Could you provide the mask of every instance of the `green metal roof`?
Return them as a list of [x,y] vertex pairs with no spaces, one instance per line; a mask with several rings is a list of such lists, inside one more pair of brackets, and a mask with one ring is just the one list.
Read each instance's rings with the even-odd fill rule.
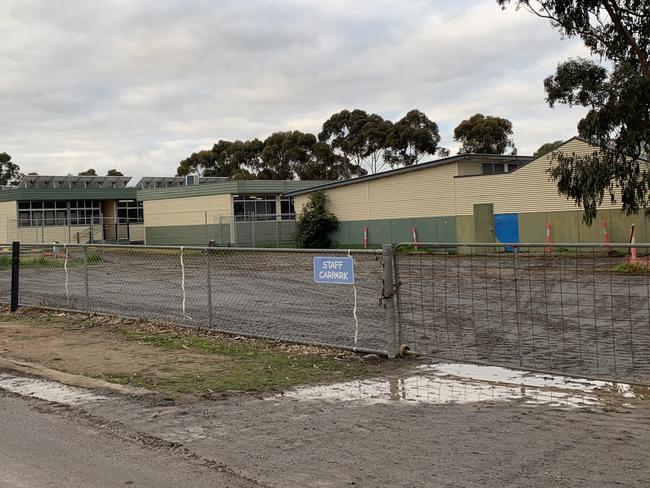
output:
[[205,184],[186,187],[178,187],[140,190],[134,187],[120,188],[106,188],[102,189],[94,188],[55,188],[6,188],[0,191],[0,202],[15,201],[74,200],[110,200],[127,199],[154,200],[241,193],[246,194],[264,193],[271,194],[281,194],[286,192],[302,190],[329,183],[332,181],[312,180],[304,181],[266,180],[233,180],[225,182]]
[[125,188],[85,189],[81,188],[75,189],[62,188],[28,189],[22,188],[8,189],[4,188],[0,193],[0,202],[15,201],[33,201],[56,200],[107,200],[130,199],[136,199],[137,193],[136,188]]
[[137,190],[137,198],[142,201],[207,196],[229,194],[254,194],[258,193],[275,194],[281,194],[287,192],[307,189],[329,183],[332,181],[311,180],[303,181],[281,180],[231,180],[231,181],[180,187]]

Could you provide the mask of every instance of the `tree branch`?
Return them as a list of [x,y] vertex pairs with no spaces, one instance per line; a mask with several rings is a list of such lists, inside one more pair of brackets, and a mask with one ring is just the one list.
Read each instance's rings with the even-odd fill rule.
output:
[[650,65],[646,54],[640,47],[623,23],[616,9],[620,9],[615,0],[603,0],[603,4],[613,22],[616,29],[628,42],[634,53],[638,56],[643,76],[650,81]]

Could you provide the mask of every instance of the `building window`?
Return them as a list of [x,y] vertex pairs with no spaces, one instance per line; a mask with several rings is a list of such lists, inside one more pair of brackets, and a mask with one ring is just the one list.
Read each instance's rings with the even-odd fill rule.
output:
[[281,200],[281,220],[291,220],[295,219],[294,201],[292,197],[283,197]]
[[276,195],[233,195],[233,201],[235,221],[256,221],[275,220],[277,216],[276,213]]
[[143,208],[143,202],[134,200],[119,200],[117,206],[117,215],[118,223],[122,224],[125,223],[144,223]]
[[73,200],[69,201],[22,201],[18,202],[18,227],[32,227],[66,225],[89,225],[92,223],[99,224],[101,221],[101,205],[100,201],[94,200]]
[[491,174],[498,174],[511,172],[517,169],[522,164],[516,163],[482,163],[482,174],[486,175]]

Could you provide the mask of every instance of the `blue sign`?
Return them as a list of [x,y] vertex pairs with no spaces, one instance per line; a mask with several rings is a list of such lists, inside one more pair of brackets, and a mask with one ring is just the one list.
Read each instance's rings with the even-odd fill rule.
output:
[[354,285],[354,265],[352,257],[313,257],[313,267],[314,281],[318,283]]

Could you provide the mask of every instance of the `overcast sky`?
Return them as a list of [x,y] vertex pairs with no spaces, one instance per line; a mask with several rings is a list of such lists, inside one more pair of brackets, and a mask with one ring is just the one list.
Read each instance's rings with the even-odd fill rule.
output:
[[458,148],[451,135],[457,123],[477,112],[505,117],[514,123],[514,139],[520,154],[529,154],[542,143],[574,136],[581,109],[550,108],[545,104],[542,81],[564,58],[587,54],[579,41],[561,39],[548,23],[524,11],[502,10],[492,0],[17,0],[1,0],[0,5],[0,152],[9,152],[24,172],[35,171],[41,174],[73,174],[93,166],[102,175],[111,167],[133,176],[174,174],[179,161],[194,151],[207,148],[220,139],[264,138],[274,131],[296,129],[318,133],[323,120],[338,110],[359,108],[396,120],[412,108],[419,108],[439,124],[443,147]]

